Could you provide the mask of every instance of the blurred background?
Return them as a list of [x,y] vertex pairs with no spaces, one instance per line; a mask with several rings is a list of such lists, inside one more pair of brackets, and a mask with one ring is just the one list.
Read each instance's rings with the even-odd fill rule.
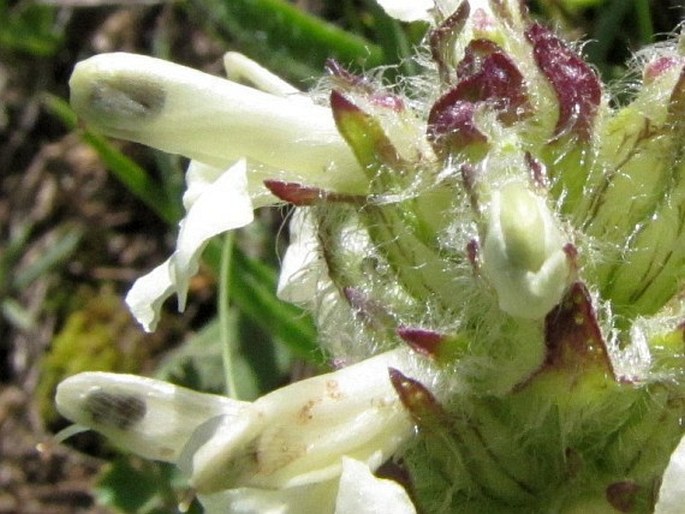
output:
[[[148,463],[121,454],[93,434],[81,434],[60,446],[51,436],[66,425],[51,405],[55,386],[64,377],[85,370],[107,370],[156,376],[203,391],[223,391],[222,347],[216,317],[216,296],[220,246],[209,247],[199,275],[192,282],[187,311],[179,315],[172,299],[156,333],[144,334],[126,310],[122,299],[134,280],[168,257],[173,248],[181,207],[185,161],[135,144],[106,140],[80,124],[68,107],[68,79],[75,63],[94,54],[119,50],[161,57],[215,74],[222,74],[221,57],[226,50],[241,51],[304,90],[314,85],[328,56],[357,71],[383,65],[396,65],[385,75],[418,73],[416,65],[407,60],[425,32],[424,24],[402,25],[387,17],[372,0],[127,0],[62,0],[26,1],[0,0],[0,514],[201,512],[172,467]],[[325,357],[316,348],[316,333],[308,316],[275,298],[276,269],[287,242],[284,208],[259,211],[258,222],[236,234],[230,277],[228,318],[239,397],[246,400],[325,367]],[[539,0],[527,2],[533,15],[558,28],[569,40],[586,42],[578,46],[616,92],[632,79],[625,78],[627,62],[639,47],[664,40],[675,32],[685,13],[677,0]],[[619,93],[617,103],[628,99]]]

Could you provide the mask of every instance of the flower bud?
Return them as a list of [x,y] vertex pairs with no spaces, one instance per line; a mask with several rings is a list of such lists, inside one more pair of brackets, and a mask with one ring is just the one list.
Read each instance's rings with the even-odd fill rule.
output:
[[568,283],[571,268],[564,247],[566,242],[555,218],[542,199],[533,193],[522,182],[510,182],[493,193],[487,215],[487,226],[482,255],[484,272],[496,290],[500,308],[513,316],[534,319],[540,319],[559,302]]

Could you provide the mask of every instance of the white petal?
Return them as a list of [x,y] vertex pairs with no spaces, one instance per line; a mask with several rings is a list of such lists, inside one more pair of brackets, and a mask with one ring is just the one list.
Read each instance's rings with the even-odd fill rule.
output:
[[117,53],[99,55],[77,64],[70,81],[72,105],[75,111],[95,128],[108,135],[143,143],[171,153],[177,153],[213,166],[224,167],[244,156],[255,167],[263,166],[267,170],[282,170],[284,179],[356,193],[366,191],[367,181],[352,152],[338,132],[330,109],[310,103],[270,94],[192,69],[158,59],[132,54]]
[[126,297],[126,302],[134,316],[146,331],[153,331],[158,323],[162,305],[167,298],[176,292],[179,300],[179,311],[184,308],[190,278],[197,272],[199,257],[209,239],[223,232],[250,224],[254,217],[252,203],[247,190],[246,165],[244,160],[240,160],[227,170],[219,173],[216,169],[197,162],[192,162],[187,176],[188,188],[184,197],[184,204],[188,210],[185,218],[181,221],[176,251],[167,261],[136,281]]
[[657,502],[655,507],[654,514],[682,514],[685,503],[685,437],[683,437],[671,457],[668,465],[663,476]]
[[[220,168],[202,163],[196,160],[191,160],[186,172],[186,190],[183,195],[183,204],[186,211],[190,209],[199,196],[214,184],[226,171],[226,167]],[[247,190],[254,209],[282,202],[278,198],[274,197],[263,184],[264,179],[278,177],[279,171],[267,169],[262,166],[252,166],[247,162]]]
[[227,171],[225,167],[220,168],[207,165],[198,161],[192,160],[189,164],[185,175],[186,189],[183,194],[183,206],[187,212],[202,194],[208,189]]
[[199,393],[164,382],[138,376],[99,372],[87,372],[70,377],[58,385],[55,401],[59,412],[71,421],[100,432],[120,447],[146,458],[171,462],[176,462],[182,449],[196,428],[209,419],[218,416],[224,416],[236,419],[249,404],[214,395]]
[[171,278],[171,259],[169,259],[155,268],[150,272],[137,280],[127,294],[125,301],[134,317],[142,326],[145,331],[150,332],[155,330],[160,317],[160,312],[163,302],[174,293],[176,289]]
[[406,491],[398,483],[391,480],[379,479],[372,474],[368,466],[356,460],[343,456],[342,463],[342,473],[336,503],[335,514],[416,514],[416,511]]
[[310,101],[309,98],[294,87],[256,62],[242,54],[235,52],[227,52],[223,57],[224,66],[228,79],[236,82],[240,82],[246,80],[259,90],[282,97],[296,96],[306,101]]
[[293,486],[326,480],[338,476],[341,471],[340,455],[349,455],[375,468],[392,455],[413,433],[413,424],[389,380],[388,367],[395,367],[416,376],[415,363],[410,353],[403,349],[386,352],[337,371],[298,382],[277,390],[257,400],[253,406],[274,420],[265,426],[255,446],[262,456],[262,468],[271,472],[255,475],[252,479],[255,485]]
[[337,487],[336,480],[304,486],[273,490],[250,488],[241,488],[228,490],[208,495],[200,495],[199,499],[203,506],[206,514],[303,514],[308,513],[325,514],[333,512],[335,495]]
[[310,305],[315,299],[320,281],[326,278],[325,266],[319,251],[319,244],[316,234],[316,230],[308,210],[304,208],[296,208],[289,223],[290,235],[291,240],[282,262],[277,291],[278,298],[297,305]]
[[239,487],[286,488],[327,481],[335,478],[341,474],[341,455],[347,455],[365,463],[374,469],[393,454],[413,433],[413,423],[401,403],[388,377],[388,367],[398,368],[419,379],[425,375],[412,355],[403,349],[385,353],[340,370],[289,385],[258,399],[243,414],[240,420],[218,419],[208,423],[195,433],[184,450],[179,465],[190,476],[192,485],[201,493],[210,493],[224,489]]
[[406,22],[419,21],[417,20],[429,21],[433,19],[431,13],[435,4],[434,0],[377,0],[378,4],[385,10],[388,15],[400,21]]
[[263,416],[251,406],[244,409],[239,419],[235,419],[231,416],[220,416],[212,419],[198,427],[191,436],[179,456],[177,464],[182,471],[190,477],[191,484],[201,493],[211,493],[222,490],[246,485],[241,479],[243,474],[250,474],[257,465],[254,461],[257,454],[253,453],[253,443],[263,428]]
[[[179,310],[183,310],[190,278],[197,272],[199,257],[207,242],[213,237],[223,232],[244,226],[252,222],[254,218],[253,207],[247,189],[246,164],[244,160],[240,160],[225,172],[215,181],[195,195],[192,202],[184,199],[185,203],[190,206],[185,218],[181,222],[176,251],[172,257],[172,279],[175,285],[179,300]],[[193,185],[189,183],[189,191],[198,192],[192,189]]]

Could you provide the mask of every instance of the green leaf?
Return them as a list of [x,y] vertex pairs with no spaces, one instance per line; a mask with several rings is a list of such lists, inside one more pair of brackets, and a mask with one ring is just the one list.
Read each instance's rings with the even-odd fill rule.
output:
[[0,0],[0,47],[6,49],[45,57],[54,55],[60,48],[63,40],[63,34],[59,28],[56,15],[58,10],[54,7],[33,2],[13,2],[18,5],[9,8],[7,0]]
[[[179,506],[188,494],[184,489],[178,470],[173,465],[142,461],[135,458],[120,457],[111,462],[103,471],[94,489],[95,494],[99,503],[111,508],[115,511],[129,514],[168,514],[180,511]],[[201,509],[197,502],[193,502],[185,512],[189,514],[201,514]]]
[[363,66],[369,68],[383,64],[387,59],[380,47],[358,36],[347,32],[299,9],[283,0],[198,0],[187,3],[190,15],[198,16],[198,12],[205,17],[207,25],[216,31],[221,38],[231,41],[240,49],[279,75],[293,79],[309,79],[320,75],[328,58],[334,58],[346,65],[351,64],[358,68]]
[[46,251],[34,262],[15,276],[12,285],[15,290],[22,290],[29,286],[32,282],[66,260],[76,249],[81,239],[83,232],[81,228],[67,226],[62,229],[61,232]]
[[[231,368],[232,378],[235,385],[235,398],[246,401],[251,401],[281,385],[286,378],[290,363],[290,357],[284,345],[274,345],[272,340],[256,324],[240,314],[235,308],[229,312],[230,334],[233,350]],[[218,320],[214,320],[167,357],[157,371],[157,378],[196,390],[221,394],[225,392],[222,355],[224,351],[220,335],[220,326]]]

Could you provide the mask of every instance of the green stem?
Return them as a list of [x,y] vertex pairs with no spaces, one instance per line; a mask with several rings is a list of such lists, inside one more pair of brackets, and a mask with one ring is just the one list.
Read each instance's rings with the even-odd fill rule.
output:
[[648,0],[636,0],[635,5],[638,30],[641,44],[646,45],[652,43],[654,34],[649,2]]
[[230,278],[231,266],[234,242],[233,232],[229,231],[224,235],[221,255],[219,283],[219,299],[218,297],[220,335],[222,350],[222,358],[225,376],[225,381],[226,393],[228,397],[237,399],[237,392],[236,385],[234,381],[233,364],[233,350],[230,332]]

